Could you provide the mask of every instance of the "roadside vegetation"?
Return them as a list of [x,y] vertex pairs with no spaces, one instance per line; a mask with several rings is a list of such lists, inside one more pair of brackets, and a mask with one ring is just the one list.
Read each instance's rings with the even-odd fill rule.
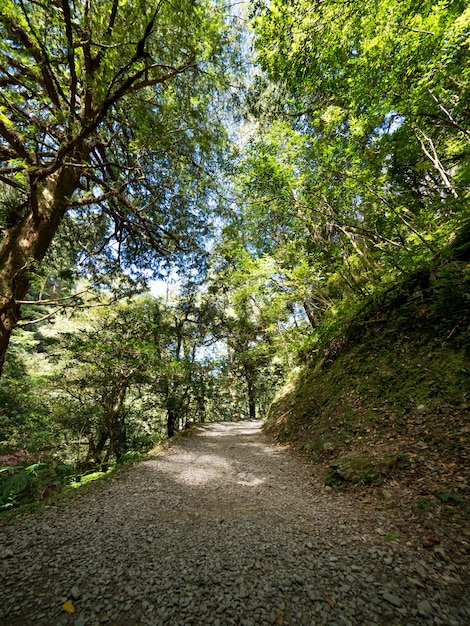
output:
[[[5,36],[0,53],[0,456],[0,506],[10,508],[138,455],[197,422],[267,417],[266,430],[279,441],[291,443],[321,465],[329,487],[379,488],[390,501],[400,484],[410,490],[410,508],[432,515],[436,506],[464,515],[467,499],[469,331],[470,189],[470,10],[467,2],[369,0],[355,5],[338,0],[227,4],[214,0],[142,3],[5,0],[0,19]],[[166,295],[154,288],[166,280]]]

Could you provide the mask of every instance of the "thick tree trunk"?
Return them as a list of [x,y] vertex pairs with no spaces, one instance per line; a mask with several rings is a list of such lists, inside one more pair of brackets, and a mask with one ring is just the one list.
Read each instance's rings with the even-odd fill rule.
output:
[[[90,439],[89,452],[87,457],[87,461],[92,461],[96,464],[108,461],[113,454],[117,461],[126,450],[126,445],[127,441],[126,434],[125,421],[123,415],[123,409],[129,383],[128,378],[124,378],[117,383],[112,391],[109,404],[106,410],[104,422],[99,434],[98,442],[95,446],[93,438]],[[103,459],[103,454],[108,441],[109,443],[108,448]]]
[[117,461],[125,450],[125,429],[123,421],[123,409],[129,383],[128,378],[122,378],[114,387],[110,405],[108,406],[105,419],[105,424],[110,443],[106,460],[108,460],[113,454]]
[[98,444],[94,447],[93,452],[93,456],[86,460],[91,461],[95,464],[101,461],[102,456],[107,442],[109,438],[109,433],[105,428],[100,434]]
[[49,177],[36,191],[34,183],[31,185],[31,208],[27,215],[5,232],[0,250],[0,377],[2,370],[6,352],[12,332],[20,319],[21,307],[17,302],[24,299],[30,284],[28,272],[42,261],[59,226],[66,212],[69,200],[77,186],[78,176],[74,167],[63,167]]

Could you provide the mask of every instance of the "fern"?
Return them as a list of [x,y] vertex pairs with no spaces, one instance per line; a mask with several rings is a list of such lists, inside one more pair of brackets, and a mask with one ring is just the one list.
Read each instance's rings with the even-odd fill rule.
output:
[[7,499],[11,496],[17,496],[25,492],[31,485],[32,481],[32,477],[28,473],[24,472],[20,472],[14,474],[7,479],[0,487],[0,500],[3,504],[3,501]]

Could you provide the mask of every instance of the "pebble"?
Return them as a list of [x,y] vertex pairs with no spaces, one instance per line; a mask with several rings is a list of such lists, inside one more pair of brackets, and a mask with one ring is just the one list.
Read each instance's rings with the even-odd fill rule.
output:
[[402,603],[400,599],[396,596],[388,592],[384,592],[386,593],[383,593],[383,598],[388,602],[396,607],[401,607]]
[[[381,530],[393,527],[386,515],[336,493],[333,499],[320,484],[312,485],[310,468],[286,450],[272,447],[259,431],[259,423],[209,424],[192,436],[172,443],[167,452],[157,458],[134,465],[124,477],[92,493],[77,496],[65,506],[47,509],[39,516],[18,517],[0,529],[0,545],[9,547],[1,552],[2,558],[17,558],[22,567],[0,567],[0,623],[31,624],[35,626],[94,626],[120,624],[155,626],[379,626],[421,626],[467,626],[470,622],[469,576],[464,565],[445,561],[432,553],[415,551],[414,543],[389,545]],[[61,598],[73,600],[77,613],[69,615],[62,608]],[[25,588],[30,601],[25,603]]]
[[433,613],[433,609],[429,602],[426,600],[422,600],[424,601],[419,602],[417,608],[419,616],[426,617]]

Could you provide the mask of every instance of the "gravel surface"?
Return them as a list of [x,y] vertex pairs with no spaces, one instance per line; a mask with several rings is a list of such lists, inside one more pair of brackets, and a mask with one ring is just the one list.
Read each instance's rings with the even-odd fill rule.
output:
[[427,550],[410,537],[391,542],[393,525],[386,513],[317,484],[311,467],[286,449],[271,446],[260,430],[260,422],[208,424],[189,436],[174,440],[167,451],[153,459],[135,465],[124,478],[77,497],[63,506],[46,508],[40,515],[18,518],[0,531],[0,623],[4,625],[93,626],[103,624],[122,626],[137,624],[156,625],[309,625],[470,625],[470,608],[468,555],[450,559],[444,543],[434,550]]

